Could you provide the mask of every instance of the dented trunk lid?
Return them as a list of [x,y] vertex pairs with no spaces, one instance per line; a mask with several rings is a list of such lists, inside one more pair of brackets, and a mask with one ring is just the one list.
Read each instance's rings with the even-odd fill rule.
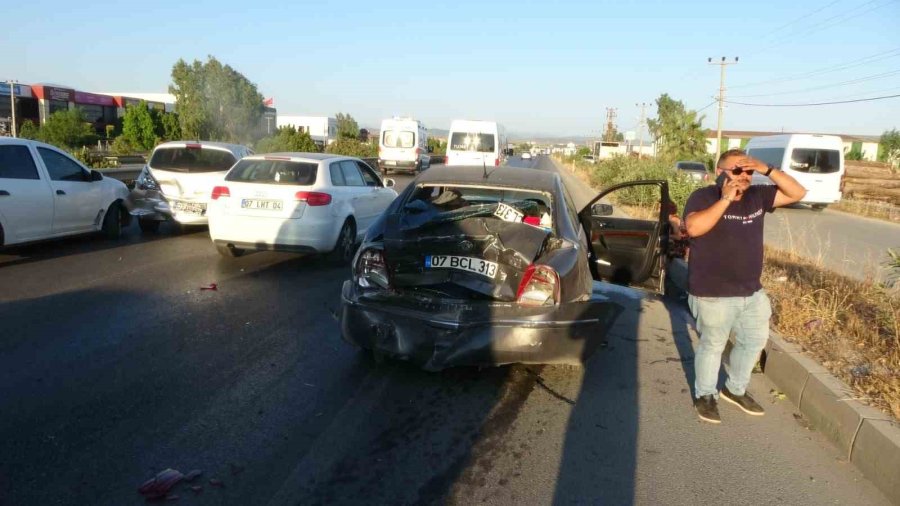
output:
[[401,214],[389,215],[384,240],[385,256],[392,287],[401,292],[414,292],[426,295],[458,299],[472,299],[514,301],[523,275],[529,265],[536,262],[543,253],[551,235],[551,230],[519,222],[504,221],[493,217],[476,216],[455,221],[431,222],[426,219],[422,223]]

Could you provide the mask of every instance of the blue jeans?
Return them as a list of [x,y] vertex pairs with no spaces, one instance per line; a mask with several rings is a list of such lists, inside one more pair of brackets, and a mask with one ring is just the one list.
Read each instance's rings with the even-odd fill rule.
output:
[[695,373],[695,396],[699,398],[706,395],[718,395],[717,384],[722,355],[731,331],[735,331],[735,342],[730,354],[726,388],[735,395],[743,395],[750,380],[751,373],[769,337],[769,321],[772,313],[769,299],[764,290],[760,290],[748,297],[698,297],[690,295],[688,300],[700,337],[700,343],[695,353],[694,363]]

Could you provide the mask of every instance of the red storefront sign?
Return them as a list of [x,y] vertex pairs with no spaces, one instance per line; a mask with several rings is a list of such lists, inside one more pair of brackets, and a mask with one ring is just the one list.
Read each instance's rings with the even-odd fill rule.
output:
[[72,102],[75,100],[75,90],[50,86],[38,85],[32,85],[32,90],[35,96],[40,99],[45,100]]

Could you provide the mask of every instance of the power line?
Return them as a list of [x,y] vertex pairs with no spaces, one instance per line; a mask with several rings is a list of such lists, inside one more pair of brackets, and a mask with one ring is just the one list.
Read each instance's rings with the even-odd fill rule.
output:
[[[822,30],[851,20],[892,3],[893,0],[888,0],[884,3],[865,10],[848,16],[843,12],[825,19],[803,31],[789,34],[777,39],[771,44],[762,48],[750,55],[755,55],[772,48],[778,46],[794,37],[801,36],[807,36]],[[870,0],[856,7],[857,11],[876,2],[879,0]],[[829,24],[825,24],[835,20],[835,22]]]
[[697,113],[699,113],[713,105],[717,103],[718,101],[718,99],[714,99],[714,100],[705,106],[695,111]]
[[730,104],[737,105],[761,107],[798,107],[819,106],[852,103],[875,101],[900,97],[900,94],[891,95],[852,100],[826,102],[797,104],[768,104],[748,103],[729,101],[724,101]]
[[782,92],[747,95],[736,95],[735,98],[752,98],[772,96],[784,95],[814,91],[860,83],[892,76],[900,73],[900,70],[891,71],[836,83],[797,90]]
[[818,9],[817,9],[810,13],[806,14],[791,21],[773,30],[769,34],[770,36],[799,21],[802,21],[815,15],[833,5],[840,2],[842,0],[835,0]]
[[732,86],[731,89],[743,88],[771,84],[801,80],[806,78],[857,67],[900,56],[900,48],[896,48],[891,50],[879,53],[841,64],[830,66],[804,73],[798,74],[788,77],[748,83]]

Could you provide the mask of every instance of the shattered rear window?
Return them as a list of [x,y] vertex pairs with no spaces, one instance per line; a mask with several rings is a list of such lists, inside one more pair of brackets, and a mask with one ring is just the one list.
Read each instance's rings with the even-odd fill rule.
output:
[[552,197],[549,193],[531,190],[472,186],[424,185],[417,188],[410,196],[403,208],[404,220],[404,228],[412,228],[464,220],[477,217],[529,224],[540,228],[553,229]]

